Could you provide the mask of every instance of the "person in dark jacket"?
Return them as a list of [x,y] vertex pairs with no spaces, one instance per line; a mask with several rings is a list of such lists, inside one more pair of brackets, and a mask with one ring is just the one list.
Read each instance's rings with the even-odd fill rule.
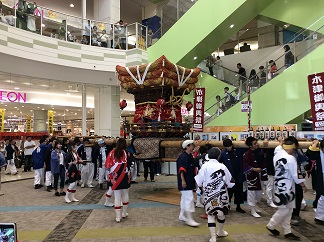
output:
[[230,172],[235,181],[235,183],[234,187],[228,189],[229,196],[229,200],[230,202],[234,194],[234,204],[236,204],[236,211],[240,213],[245,213],[245,211],[239,205],[244,203],[243,194],[243,180],[244,182],[243,167],[242,160],[240,160],[235,149],[233,147],[232,141],[229,139],[225,139],[227,140],[223,140],[223,145],[225,148],[221,153],[220,155],[219,162],[224,164]]
[[265,149],[265,155],[266,165],[267,169],[268,179],[266,187],[267,203],[268,206],[275,208],[277,207],[273,202],[273,195],[274,183],[274,179],[275,171],[273,161],[274,153],[274,149],[272,149],[268,148],[270,149]]
[[87,185],[90,189],[94,187],[92,184],[93,179],[94,175],[94,165],[97,161],[97,157],[95,154],[93,146],[90,143],[88,138],[84,138],[83,141],[83,145],[78,146],[77,152],[79,156],[82,160],[83,161],[83,165],[81,165],[81,179],[82,181],[81,188],[83,188]]
[[98,145],[96,148],[95,154],[97,155],[99,170],[99,189],[103,190],[103,186],[104,178],[108,179],[107,178],[107,170],[105,167],[105,165],[106,159],[108,155],[113,148],[111,145],[106,145],[103,138],[98,140]]
[[33,164],[33,169],[35,173],[34,185],[35,189],[39,189],[39,188],[43,187],[44,179],[44,159],[47,148],[48,150],[48,146],[47,144],[49,140],[49,139],[48,135],[45,135],[41,137],[40,141],[40,145],[32,152]]
[[16,152],[14,143],[15,141],[11,139],[6,139],[5,142],[5,148],[7,156],[6,157],[7,165],[5,173],[6,175],[11,174],[11,175],[15,175],[18,173],[15,164],[14,160],[15,156],[15,152]]
[[65,199],[66,203],[77,202],[79,202],[79,200],[75,198],[76,189],[76,185],[78,174],[78,170],[76,165],[78,161],[77,159],[72,159],[68,169],[68,177],[69,185],[66,192]]
[[56,138],[51,138],[51,139],[48,145],[48,149],[46,150],[44,158],[45,170],[45,185],[47,188],[46,190],[49,192],[51,192],[52,188],[52,180],[51,163],[51,153],[54,149],[55,142]]
[[[63,191],[65,182],[65,168],[67,165],[66,157],[66,153],[60,148],[62,148],[62,144],[56,140],[55,142],[54,149],[51,153],[51,171],[54,177],[54,184],[55,196],[56,196],[66,195],[67,194]],[[60,177],[60,192],[58,192],[58,181]]]
[[291,51],[289,45],[286,45],[282,48],[284,48],[285,54],[285,64],[286,68],[287,68],[292,65],[294,64],[294,56]]

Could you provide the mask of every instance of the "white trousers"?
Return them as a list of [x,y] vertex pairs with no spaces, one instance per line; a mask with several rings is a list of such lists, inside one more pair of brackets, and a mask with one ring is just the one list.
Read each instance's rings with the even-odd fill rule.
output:
[[266,189],[267,199],[267,203],[269,204],[273,202],[273,193],[274,177],[272,175],[268,175],[268,179]]
[[135,162],[131,167],[130,169],[131,175],[131,181],[136,181],[137,175],[137,166]]
[[82,165],[81,168],[81,180],[83,184],[88,185],[92,184],[93,179],[94,175],[94,164],[90,162],[89,161],[86,165]]
[[291,232],[291,225],[290,225],[293,208],[282,208],[278,207],[277,210],[270,220],[267,226],[269,229],[273,229],[279,224],[281,224],[284,230],[284,234],[292,233]]
[[51,186],[52,184],[52,175],[51,171],[46,171],[45,174],[45,186]]
[[67,189],[68,192],[75,193],[76,191],[76,182],[72,182],[74,183],[70,183]]
[[191,190],[187,190],[185,191],[181,191],[181,198],[180,205],[180,209],[191,213],[195,212],[194,199],[193,191]]
[[103,184],[104,180],[107,180],[108,171],[106,167],[105,169],[104,165],[102,168],[99,168],[99,184]]
[[7,166],[5,172],[5,174],[16,174],[17,172],[17,170],[15,164],[14,159],[10,159],[12,160],[7,160]]
[[247,202],[249,206],[255,207],[257,203],[261,201],[262,194],[262,190],[248,190],[247,193]]
[[34,170],[34,185],[40,184],[41,185],[45,184],[44,183],[44,168],[42,168]]
[[121,203],[122,201],[123,205],[128,205],[129,201],[129,194],[128,189],[122,189],[118,190],[114,190],[114,194],[115,198],[114,205],[115,209],[121,209]]

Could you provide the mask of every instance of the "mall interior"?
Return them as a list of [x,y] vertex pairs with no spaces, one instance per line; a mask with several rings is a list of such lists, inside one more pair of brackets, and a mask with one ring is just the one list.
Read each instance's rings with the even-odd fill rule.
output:
[[[323,138],[322,134],[313,130],[308,76],[323,72],[324,1],[320,0],[103,0],[72,0],[68,1],[52,0],[39,0],[34,3],[26,1],[26,12],[20,13],[20,0],[2,0],[0,19],[0,124],[1,140],[8,136],[18,136],[32,132],[38,140],[37,134],[50,133],[60,136],[79,136],[132,137],[137,126],[133,124],[136,107],[133,91],[122,88],[116,65],[128,68],[152,63],[163,55],[172,63],[190,69],[198,67],[200,71],[196,88],[205,88],[203,116],[203,129],[198,132],[189,132],[186,137],[219,141],[226,136],[236,141],[254,132],[276,130],[296,133],[297,138]],[[18,240],[26,241],[210,241],[207,221],[198,216],[204,212],[202,208],[196,208],[195,219],[202,224],[197,228],[190,228],[178,220],[179,206],[179,194],[175,191],[177,170],[174,158],[161,162],[163,176],[156,177],[156,183],[144,183],[142,169],[136,184],[130,187],[130,216],[121,223],[115,224],[113,209],[103,206],[106,192],[95,188],[77,188],[78,204],[65,204],[64,199],[33,188],[33,174],[19,172],[17,176],[5,175],[1,169],[0,198],[0,223],[16,222],[18,230]],[[260,205],[262,217],[257,219],[245,214],[230,211],[225,226],[230,235],[218,241],[286,241],[283,236],[274,237],[264,228],[276,209],[268,207],[264,199]],[[308,208],[300,215],[306,220],[299,226],[292,226],[293,231],[300,236],[302,241],[323,241],[323,226],[315,223],[312,202],[315,196],[312,191],[311,178],[307,178],[306,184],[309,189],[304,196]],[[191,124],[195,122],[192,109],[187,109],[186,104],[195,102],[193,91],[185,96],[181,106],[182,124]],[[219,96],[222,103],[226,103],[224,90],[226,86],[234,97],[239,92],[238,101],[228,108],[221,108],[214,97]],[[286,65],[284,45],[289,45],[293,58],[293,64]],[[121,19],[126,29],[124,38],[117,35]],[[257,84],[252,84],[250,72],[254,69],[258,78]],[[246,77],[241,78],[237,63],[241,63],[246,72]],[[208,62],[218,55],[221,61],[210,67]],[[265,68],[264,84],[261,84],[260,65]],[[272,76],[270,59],[276,63],[277,71]],[[243,107],[249,100],[253,105],[248,113]],[[146,92],[153,92],[155,87],[145,87]],[[121,100],[126,100],[127,105],[121,108]],[[247,210],[249,205],[244,204],[243,208]],[[164,200],[169,195],[173,198]]]

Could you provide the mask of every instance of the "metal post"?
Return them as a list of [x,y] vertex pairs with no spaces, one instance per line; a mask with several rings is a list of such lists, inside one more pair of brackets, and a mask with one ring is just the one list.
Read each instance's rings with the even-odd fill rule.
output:
[[91,25],[92,27],[92,22],[90,19],[90,25],[89,23],[90,27],[89,25],[90,31],[90,37],[89,44],[91,47],[92,43],[92,29]]
[[41,6],[41,24],[40,33],[42,36],[43,30],[43,9]]
[[114,24],[112,25],[113,39],[111,48],[115,49],[115,25]]
[[[125,33],[126,41],[125,39],[126,43],[126,48],[124,49],[128,50],[128,26],[126,26],[125,29],[126,32]],[[136,40],[136,44],[137,46],[137,42]]]
[[4,195],[4,194],[1,190],[1,173],[2,167],[0,167],[0,196]]
[[136,34],[135,32],[136,36],[136,50],[138,47],[139,36],[138,33],[138,23],[137,22],[135,23],[136,29]]
[[86,128],[87,111],[86,106],[86,88],[84,84],[82,84],[82,135],[85,136],[87,135]]
[[67,41],[67,30],[68,32],[67,27],[67,15],[66,17],[65,20],[66,18],[65,27],[65,41]]
[[177,6],[176,7],[177,9],[177,22],[179,19],[179,0],[177,0],[177,4],[176,2]]
[[[148,47],[148,26],[145,26],[145,31],[146,35],[145,39],[146,41],[145,46],[146,51]],[[153,39],[153,34],[152,37]]]
[[14,26],[17,27],[16,24],[17,26],[17,11],[16,0],[14,0],[14,8],[15,14],[14,12],[15,17]]

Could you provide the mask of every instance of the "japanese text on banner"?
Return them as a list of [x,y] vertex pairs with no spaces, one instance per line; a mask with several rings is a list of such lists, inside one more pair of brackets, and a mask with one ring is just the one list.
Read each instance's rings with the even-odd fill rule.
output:
[[199,132],[203,132],[204,120],[204,111],[205,93],[205,88],[197,88],[193,91],[195,91],[194,98],[194,106],[193,125],[193,130]]
[[317,131],[324,130],[324,96],[323,87],[324,73],[320,73],[316,74],[310,75],[308,77],[308,82],[310,98],[311,107],[314,131]]

